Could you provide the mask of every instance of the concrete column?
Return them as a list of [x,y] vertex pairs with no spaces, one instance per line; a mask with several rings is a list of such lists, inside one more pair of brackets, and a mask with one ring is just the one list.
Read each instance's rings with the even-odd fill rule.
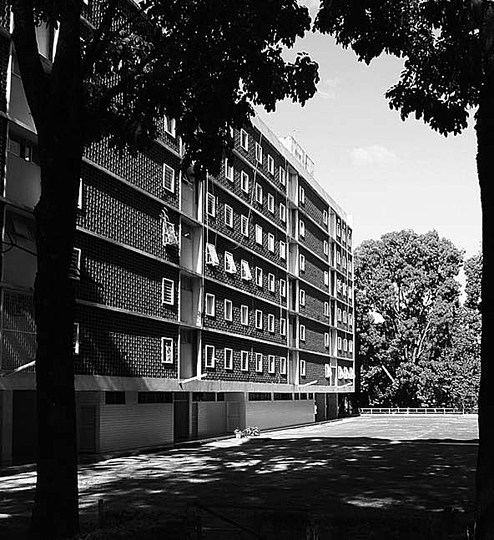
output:
[[13,417],[13,390],[1,390],[0,393],[0,463],[5,464],[11,463],[12,459],[12,439]]

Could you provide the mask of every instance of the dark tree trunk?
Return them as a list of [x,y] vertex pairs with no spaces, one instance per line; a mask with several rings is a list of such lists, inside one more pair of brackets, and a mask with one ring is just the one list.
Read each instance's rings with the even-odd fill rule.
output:
[[494,166],[494,72],[486,76],[481,94],[476,126],[478,147],[477,162],[481,196],[483,237],[482,241],[483,263],[481,302],[482,322],[481,363],[481,376],[479,398],[479,445],[476,481],[477,487],[476,540],[494,540],[494,367],[492,356],[494,352],[494,180],[493,176]]
[[46,69],[40,61],[36,43],[32,0],[13,0],[14,26],[13,37],[27,99],[37,128],[41,170],[41,196],[35,210],[38,268],[35,283],[35,318],[37,329],[37,344],[36,367],[38,433],[36,491],[31,523],[30,537],[45,540],[59,539],[72,536],[78,529],[77,450],[75,407],[73,344],[74,293],[69,273],[75,234],[77,198],[83,147],[81,128],[82,97],[80,31],[81,0],[65,0],[61,5],[57,53],[51,69]]

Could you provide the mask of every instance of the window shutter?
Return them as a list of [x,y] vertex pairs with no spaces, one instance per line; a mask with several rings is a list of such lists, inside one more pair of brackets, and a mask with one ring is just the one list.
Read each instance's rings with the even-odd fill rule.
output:
[[173,340],[169,338],[162,338],[161,340],[162,356],[162,363],[171,364],[173,363]]
[[162,284],[162,303],[169,305],[174,305],[174,281],[164,278],[163,277]]
[[175,170],[166,164],[163,164],[163,185],[165,189],[171,192],[175,192]]

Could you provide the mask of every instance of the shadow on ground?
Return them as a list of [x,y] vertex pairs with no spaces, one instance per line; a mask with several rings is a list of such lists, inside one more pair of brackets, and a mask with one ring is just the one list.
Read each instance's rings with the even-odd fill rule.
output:
[[[254,521],[264,512],[287,516],[295,511],[319,520],[321,515],[339,523],[359,521],[363,523],[384,520],[410,520],[416,524],[427,521],[431,515],[440,515],[446,526],[457,515],[470,516],[473,510],[474,494],[474,477],[477,447],[474,441],[428,440],[396,442],[385,439],[365,438],[294,438],[274,439],[259,437],[237,444],[230,440],[193,448],[170,450],[162,453],[112,459],[80,467],[79,479],[82,522],[95,522],[98,499],[103,499],[109,515],[125,511],[158,512],[164,517],[182,514],[187,506],[197,502],[217,512],[243,520]],[[15,476],[1,478],[0,498],[1,514],[12,517],[0,520],[0,528],[24,524],[34,491],[34,473],[26,472]],[[374,538],[367,532],[363,537],[353,533],[352,538]]]

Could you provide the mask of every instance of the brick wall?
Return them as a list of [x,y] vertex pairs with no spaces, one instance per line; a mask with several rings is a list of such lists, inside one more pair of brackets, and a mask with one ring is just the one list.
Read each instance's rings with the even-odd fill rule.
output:
[[[9,57],[10,51],[10,41],[4,36],[0,34],[0,111],[6,111],[7,78]],[[0,6],[0,25],[4,26],[2,25],[7,21],[2,21],[1,19],[5,9]]]
[[304,218],[303,214],[300,214],[299,218],[303,220],[305,224],[305,237],[299,237],[299,241],[301,245],[306,246],[316,254],[327,261],[329,257],[324,254],[324,240],[328,240],[328,236],[310,221]]
[[324,272],[329,271],[329,267],[307,250],[300,246],[299,253],[304,255],[306,260],[305,272],[300,272],[301,277],[315,286],[325,291],[329,291],[329,287],[324,284]]
[[328,306],[330,301],[329,296],[328,296],[316,289],[300,281],[299,287],[305,291],[305,306],[300,305],[299,310],[301,315],[305,314],[310,317],[314,318],[326,324],[330,324],[330,317],[324,314],[324,303],[328,301]]
[[303,187],[305,194],[305,204],[299,204],[300,212],[308,215],[322,227],[327,230],[328,225],[323,222],[323,211],[325,210],[329,215],[327,203],[320,198],[320,197],[303,178],[299,176],[299,187]]
[[[79,324],[79,354],[75,356],[75,368],[77,374],[89,374],[113,376],[177,378],[177,342],[178,330],[177,326],[163,322],[150,320],[86,306],[78,305],[76,312],[76,320]],[[161,337],[173,338],[174,342],[174,364],[162,364]]]
[[331,380],[325,377],[325,372],[324,365],[330,362],[329,356],[327,357],[321,357],[313,355],[309,355],[304,353],[300,353],[300,359],[306,361],[306,376],[300,378],[304,382],[310,382],[316,380],[315,386],[320,385],[328,385]]
[[300,341],[300,349],[310,350],[316,352],[325,353],[329,353],[329,349],[324,346],[324,333],[329,331],[328,326],[305,318],[301,314],[300,319],[300,324],[303,324],[306,328],[306,337],[305,342]]

